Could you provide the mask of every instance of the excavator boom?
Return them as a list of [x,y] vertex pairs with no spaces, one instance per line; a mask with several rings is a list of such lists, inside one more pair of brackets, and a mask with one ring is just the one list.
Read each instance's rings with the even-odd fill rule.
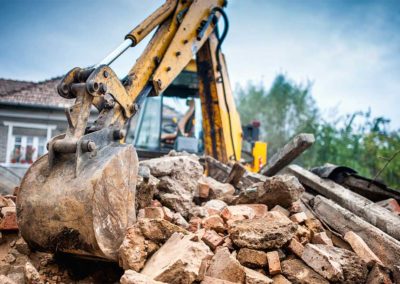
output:
[[[92,68],[74,68],[64,77],[58,87],[58,92],[63,98],[76,100],[74,105],[66,110],[68,125],[66,133],[52,138],[48,144],[48,154],[40,158],[30,167],[22,181],[17,201],[18,224],[22,235],[31,247],[44,251],[62,251],[76,254],[115,260],[125,230],[135,222],[135,191],[138,167],[138,159],[134,146],[121,143],[126,134],[124,130],[127,121],[137,113],[144,99],[149,96],[156,96],[162,93],[191,61],[196,56],[204,129],[205,153],[225,162],[232,160],[240,160],[242,135],[240,120],[231,92],[224,58],[220,50],[220,39],[216,31],[217,22],[221,16],[226,20],[224,9],[225,0],[167,0],[164,4],[128,34],[120,46]],[[142,54],[124,79],[120,80],[109,65],[128,48],[136,45],[155,28],[155,32]],[[89,126],[88,121],[92,105],[99,111],[97,119]]]

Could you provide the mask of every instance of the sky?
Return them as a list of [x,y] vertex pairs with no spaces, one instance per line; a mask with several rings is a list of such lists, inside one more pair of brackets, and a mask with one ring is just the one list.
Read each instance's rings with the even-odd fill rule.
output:
[[[332,116],[372,109],[372,116],[384,116],[391,119],[392,128],[400,129],[400,0],[228,0],[227,12],[230,22],[230,29],[222,48],[225,54],[232,86],[244,85],[251,81],[269,88],[277,75],[283,73],[296,83],[312,82],[312,94],[327,120]],[[39,81],[62,75],[75,66],[83,67],[96,64],[119,44],[130,30],[165,1],[154,0],[0,0],[0,78]],[[136,47],[131,49],[111,65],[121,77],[129,70],[146,45],[145,40]]]

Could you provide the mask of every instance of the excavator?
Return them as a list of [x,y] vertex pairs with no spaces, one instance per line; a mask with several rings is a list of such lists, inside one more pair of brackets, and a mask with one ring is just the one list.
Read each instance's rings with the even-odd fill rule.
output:
[[[235,161],[243,163],[251,170],[257,172],[266,162],[267,144],[258,140],[258,123],[242,127],[231,90],[224,56],[221,51],[221,45],[227,33],[228,21],[225,11],[226,0],[166,0],[166,2],[126,35],[124,41],[98,64],[88,68],[74,68],[67,73],[57,87],[58,94],[64,98],[74,100],[74,104],[65,110],[68,127],[65,133],[54,137],[48,143],[48,153],[33,163],[26,173],[21,183],[17,199],[17,219],[21,234],[31,248],[41,251],[62,252],[114,261],[126,229],[136,221],[135,206],[135,189],[137,182],[139,159],[159,156],[172,149],[208,155],[224,163]],[[145,49],[125,78],[120,79],[109,65],[129,48],[136,46],[154,30],[153,34]],[[195,78],[197,87],[179,93],[172,87],[185,76]],[[98,112],[96,119],[90,124],[88,119],[94,107]],[[184,100],[186,104],[177,110],[177,98]],[[224,30],[219,34],[218,23],[221,18],[224,23]],[[169,110],[170,115],[163,119]]]

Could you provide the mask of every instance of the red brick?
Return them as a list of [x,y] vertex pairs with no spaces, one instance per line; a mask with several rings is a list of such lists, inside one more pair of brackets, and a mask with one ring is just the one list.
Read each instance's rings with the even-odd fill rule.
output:
[[280,274],[281,272],[281,266],[279,257],[279,253],[276,251],[270,251],[272,252],[267,252],[268,266],[269,270],[269,274],[272,275]]
[[198,191],[198,197],[203,198],[208,198],[210,190],[210,188],[208,184],[207,183],[200,180],[201,181],[198,181],[197,189]]
[[218,233],[213,230],[206,230],[206,231],[202,237],[201,239],[213,250],[214,250],[219,246],[223,244],[224,240],[225,239],[218,234]]
[[[0,222],[0,230],[18,230],[17,220],[15,211],[7,211],[3,217]],[[5,207],[3,207],[2,212],[4,208]]]
[[201,227],[202,219],[198,217],[192,217],[189,222],[189,226],[188,230],[191,232],[197,232]]
[[221,217],[226,221],[231,220],[237,220],[252,219],[255,217],[255,213],[253,209],[250,207],[246,205],[236,205],[232,206],[229,206],[223,209],[221,213]]
[[301,258],[301,256],[304,250],[304,246],[298,241],[294,238],[290,241],[288,248],[289,250],[297,256]]
[[348,231],[345,235],[344,238],[350,245],[355,253],[368,265],[371,266],[375,264],[376,263],[383,264],[380,260],[368,246],[364,241],[362,238],[352,231]]
[[265,217],[268,211],[268,207],[266,205],[262,204],[247,204],[245,205],[253,209],[255,214],[255,218],[260,218]]
[[207,229],[211,229],[221,233],[225,231],[225,225],[223,220],[220,216],[216,215],[212,215],[212,216],[207,217],[202,220],[202,227],[203,227]]
[[391,198],[389,199],[377,202],[376,204],[377,204],[387,209],[396,214],[400,215],[400,206],[398,202],[395,199]]
[[165,216],[164,211],[162,207],[148,207],[144,208],[144,216],[145,218],[158,219],[156,218],[164,219]]

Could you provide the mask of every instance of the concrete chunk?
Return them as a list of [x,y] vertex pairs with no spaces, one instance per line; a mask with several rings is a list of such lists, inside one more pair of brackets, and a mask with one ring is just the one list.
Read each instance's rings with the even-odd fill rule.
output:
[[368,270],[366,266],[356,254],[347,250],[325,245],[321,245],[307,244],[302,255],[302,260],[308,265],[325,278],[331,281],[338,281],[344,283],[364,283],[367,277]]
[[379,265],[375,265],[370,272],[368,276],[366,284],[392,284],[392,282],[387,272],[382,269]]
[[245,280],[245,284],[269,284],[273,283],[273,280],[261,273],[251,269],[247,268],[245,268],[246,277]]
[[153,280],[147,276],[137,272],[133,270],[126,270],[122,277],[121,276],[120,283],[123,284],[163,284],[166,282],[161,282]]
[[331,239],[327,236],[326,232],[320,232],[322,233],[317,233],[313,235],[312,242],[312,243],[317,244],[321,244],[326,245],[333,246],[333,243]]
[[282,267],[282,272],[286,278],[290,281],[294,283],[303,284],[329,284],[329,282],[309,267],[302,261],[298,259],[289,259],[291,260],[286,260],[281,263]]
[[178,232],[185,234],[189,232],[182,228],[163,219],[153,219],[143,218],[138,221],[139,227],[144,237],[155,242],[163,242],[167,240],[173,233]]
[[149,277],[154,280],[170,283],[191,283],[195,281],[201,281],[204,276],[203,274],[205,261],[209,260],[213,255],[209,247],[199,240],[196,236],[190,235],[185,236],[180,233],[174,233],[168,240],[146,263],[141,273]]
[[230,237],[235,245],[241,248],[262,249],[269,249],[280,248],[292,238],[296,232],[297,226],[285,216],[278,212],[268,212],[266,217],[250,220],[241,220],[233,222],[229,229]]
[[118,260],[119,264],[124,270],[131,269],[136,271],[140,271],[144,266],[147,256],[146,241],[139,228],[135,224],[135,226],[128,228],[127,232],[121,245],[118,251]]
[[218,250],[212,259],[209,267],[206,272],[206,276],[208,276],[237,283],[244,283],[245,279],[245,272],[244,268],[229,252],[228,248],[224,247]]

